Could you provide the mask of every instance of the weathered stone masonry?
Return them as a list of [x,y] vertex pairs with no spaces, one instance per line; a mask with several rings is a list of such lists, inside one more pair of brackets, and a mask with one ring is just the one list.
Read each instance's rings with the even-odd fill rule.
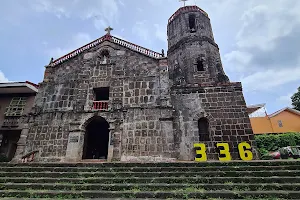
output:
[[[168,30],[168,40],[169,46],[168,57],[164,57],[160,54],[119,39],[108,34],[81,48],[63,57],[51,62],[46,68],[44,80],[40,85],[39,92],[36,98],[34,109],[29,118],[29,130],[26,146],[26,153],[36,150],[40,152],[37,161],[58,161],[65,162],[82,160],[83,149],[87,125],[94,119],[101,117],[109,123],[109,141],[108,160],[134,161],[173,160],[193,160],[196,153],[192,144],[202,142],[207,143],[209,159],[217,159],[217,153],[214,146],[218,142],[229,142],[233,158],[238,159],[237,148],[238,142],[245,141],[249,142],[255,147],[253,136],[240,83],[230,83],[223,69],[218,47],[214,40],[209,18],[206,13],[196,6],[187,6],[180,9],[169,19]],[[95,101],[94,88],[109,87],[108,109],[97,110],[93,105]],[[208,121],[208,129],[199,128],[199,118]],[[205,142],[199,135],[202,130],[204,136]]]

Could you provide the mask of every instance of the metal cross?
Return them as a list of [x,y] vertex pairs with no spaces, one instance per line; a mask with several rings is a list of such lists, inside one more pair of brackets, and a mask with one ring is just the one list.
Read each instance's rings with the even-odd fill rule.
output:
[[179,0],[180,2],[184,2],[184,8],[186,5],[186,1],[189,1],[187,0]]
[[106,28],[105,31],[106,31],[109,36],[110,34],[110,32],[114,29],[112,28],[110,26]]

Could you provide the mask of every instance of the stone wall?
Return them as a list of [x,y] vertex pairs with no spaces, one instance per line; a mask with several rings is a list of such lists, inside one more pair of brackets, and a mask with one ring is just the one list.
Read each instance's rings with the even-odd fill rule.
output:
[[157,109],[132,109],[128,110],[126,118],[124,124],[124,136],[122,139],[122,144],[126,153],[124,152],[121,160],[124,161],[133,160],[138,161],[147,160],[149,161],[154,160],[158,160],[175,158],[174,149],[174,139],[172,121],[170,121],[169,117],[172,116],[172,110],[161,109],[155,108]]
[[[26,152],[40,150],[39,161],[77,161],[81,159],[84,141],[85,128],[89,120],[95,116],[100,116],[106,119],[110,126],[110,144],[111,158],[117,160],[133,160],[137,157],[154,155],[155,159],[163,157],[171,158],[174,150],[172,146],[173,136],[171,122],[160,122],[159,119],[167,114],[162,112],[159,107],[163,104],[167,113],[169,108],[165,108],[169,104],[169,88],[167,62],[148,57],[107,41],[99,45],[89,50],[80,55],[54,67],[47,66],[44,79],[41,84],[35,101],[34,114],[30,116],[29,131],[26,147]],[[109,87],[109,111],[94,110],[92,106],[95,97],[92,90],[97,87]],[[110,58],[104,64],[101,53],[104,48],[110,51]],[[161,127],[165,127],[162,131]]]
[[[206,143],[208,156],[208,159],[218,159],[218,154],[216,151],[216,143],[224,142],[229,143],[231,154],[233,159],[239,159],[237,144],[241,142],[249,142],[255,151],[256,146],[249,118],[246,110],[246,106],[242,91],[241,83],[228,83],[228,84],[216,86],[202,86],[193,88],[191,87],[174,87],[172,93],[172,102],[175,108],[176,112],[175,126],[176,130],[176,140],[175,138],[176,149],[179,153],[179,159],[188,160],[193,160],[195,153],[193,147],[193,143]],[[199,137],[198,120],[203,117],[207,118],[209,122],[209,141],[200,141]]]

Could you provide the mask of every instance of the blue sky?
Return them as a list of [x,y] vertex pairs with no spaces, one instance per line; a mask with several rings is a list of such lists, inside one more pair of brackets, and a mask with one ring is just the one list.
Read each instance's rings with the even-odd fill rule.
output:
[[[119,37],[159,52],[163,49],[167,50],[166,29],[168,18],[183,4],[176,0],[2,0],[0,10],[0,42],[1,46],[0,53],[0,81],[23,81],[27,80],[37,83],[42,81],[45,66],[49,63],[51,57],[57,58],[105,34],[104,29],[109,25],[113,27],[112,35]],[[242,81],[245,97],[247,104],[254,104],[265,103],[269,113],[290,105],[290,97],[300,85],[300,53],[299,49],[300,43],[300,0],[294,0],[200,0],[189,0],[188,5],[196,4],[207,12],[211,18],[215,39],[219,46],[224,68],[231,81]]]

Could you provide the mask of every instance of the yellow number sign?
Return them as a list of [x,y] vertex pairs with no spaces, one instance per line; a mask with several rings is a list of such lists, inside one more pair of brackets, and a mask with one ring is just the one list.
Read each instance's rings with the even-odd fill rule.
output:
[[[246,142],[243,142],[238,145],[238,147],[240,158],[244,161],[249,161],[253,159],[253,154],[251,151],[251,145]],[[219,153],[219,160],[222,161],[231,161],[232,159],[230,152],[229,144],[227,143],[217,143],[217,149]],[[196,143],[195,145],[194,143],[194,148],[196,148],[196,154],[195,161],[200,162],[208,161],[207,160],[206,147],[204,143]]]
[[[222,161],[230,161],[231,159],[231,155],[229,151],[230,150],[229,148],[229,144],[227,143],[218,143],[217,145],[219,152],[219,160]],[[223,148],[220,148],[221,147]]]
[[196,153],[196,155],[200,156],[202,157],[197,157],[197,156],[195,157],[195,161],[200,162],[207,161],[206,147],[205,144],[201,143],[202,144],[196,143],[198,144],[194,144],[194,148],[197,148]]
[[253,155],[251,151],[251,145],[245,142],[243,142],[238,145],[238,146],[240,157],[241,159],[245,161],[249,161],[253,159]]

